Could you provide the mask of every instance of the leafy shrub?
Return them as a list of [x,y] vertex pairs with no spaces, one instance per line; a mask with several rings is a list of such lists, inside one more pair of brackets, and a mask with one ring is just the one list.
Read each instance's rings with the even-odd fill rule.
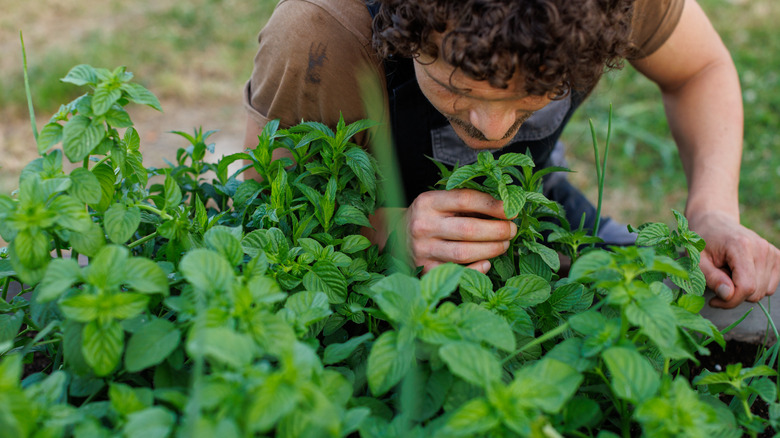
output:
[[[265,126],[256,148],[206,163],[209,132],[177,133],[191,142],[165,170],[143,167],[139,138],[124,107],[132,101],[160,109],[157,99],[122,68],[112,71],[79,65],[63,80],[89,89],[87,93],[59,110],[36,138],[41,156],[24,169],[16,196],[0,195],[0,234],[9,244],[0,257],[3,299],[0,303],[0,428],[5,436],[292,436],[633,436],[737,436],[762,430],[771,421],[751,415],[747,401],[755,393],[771,403],[778,399],[769,367],[731,367],[722,373],[701,375],[692,387],[688,364],[713,341],[724,346],[722,334],[697,312],[703,307],[704,280],[697,261],[704,244],[678,212],[674,231],[662,223],[638,227],[638,247],[602,249],[581,229],[570,230],[557,204],[541,195],[541,175],[527,156],[480,154],[477,164],[442,171],[444,188],[471,187],[503,199],[508,217],[517,215],[518,233],[510,252],[496,260],[489,276],[448,263],[421,276],[388,251],[381,252],[359,233],[382,200],[382,179],[373,158],[349,139],[374,125],[370,122],[339,123],[335,130],[314,121],[283,130],[274,121]],[[742,402],[731,409],[712,394],[732,394]],[[557,252],[574,259],[567,276],[563,277]],[[286,148],[296,159],[271,161],[275,148]],[[43,356],[45,365],[41,370],[23,372],[23,365]],[[6,301],[11,282],[23,284],[23,293]],[[243,181],[238,176],[250,166],[263,178]],[[81,165],[66,175],[62,156]],[[240,160],[249,163],[231,174],[227,167]]]

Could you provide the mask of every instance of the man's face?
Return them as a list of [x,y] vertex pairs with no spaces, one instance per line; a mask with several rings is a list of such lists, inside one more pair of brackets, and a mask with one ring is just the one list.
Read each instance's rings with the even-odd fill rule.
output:
[[[522,124],[535,112],[547,105],[551,100],[546,96],[533,96],[525,93],[523,80],[517,74],[509,82],[509,86],[505,89],[494,88],[486,81],[477,81],[468,77],[439,57],[435,59],[424,55],[415,59],[414,66],[418,83],[423,93],[433,106],[447,118],[458,136],[472,149],[499,149],[507,145],[517,132]],[[434,42],[441,43],[441,35],[435,35]]]

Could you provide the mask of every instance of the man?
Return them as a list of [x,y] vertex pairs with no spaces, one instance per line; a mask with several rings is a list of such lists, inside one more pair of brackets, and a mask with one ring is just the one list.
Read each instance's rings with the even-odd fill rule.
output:
[[[739,224],[738,187],[743,118],[739,83],[731,57],[699,6],[692,0],[383,0],[367,7],[362,0],[282,0],[260,36],[254,72],[245,90],[245,103],[249,112],[245,145],[252,148],[263,125],[273,118],[288,126],[311,119],[334,125],[342,112],[347,122],[367,117],[359,91],[360,74],[372,75],[385,86],[384,122],[390,123],[407,199],[412,201],[405,211],[410,251],[416,264],[427,270],[443,262],[457,262],[486,273],[491,266],[488,260],[505,252],[517,228],[504,215],[501,203],[488,195],[470,190],[428,191],[438,175],[426,155],[448,164],[473,162],[479,150],[531,152],[538,164],[549,165],[556,142],[569,117],[595,85],[604,68],[617,66],[623,57],[660,87],[672,133],[677,143],[690,190],[685,212],[692,228],[708,242],[700,263],[709,287],[718,295],[710,304],[717,307],[733,307],[745,300],[756,301],[774,292],[780,280],[780,250]],[[547,194],[569,209],[584,205],[591,225],[595,214],[579,193],[561,180]]]

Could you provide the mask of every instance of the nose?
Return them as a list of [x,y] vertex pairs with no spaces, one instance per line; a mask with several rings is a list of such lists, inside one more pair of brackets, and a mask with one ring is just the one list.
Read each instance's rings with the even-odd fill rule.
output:
[[503,108],[493,105],[483,105],[471,109],[469,112],[469,122],[476,128],[490,141],[500,140],[504,138],[517,120],[515,111],[513,109]]

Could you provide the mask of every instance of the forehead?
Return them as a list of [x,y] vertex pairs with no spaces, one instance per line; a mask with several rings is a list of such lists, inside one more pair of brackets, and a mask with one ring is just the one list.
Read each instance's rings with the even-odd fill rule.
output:
[[521,73],[517,71],[508,82],[506,88],[498,88],[493,86],[486,80],[479,80],[471,78],[461,70],[448,63],[441,54],[441,46],[445,33],[433,33],[430,40],[439,47],[439,56],[435,57],[422,53],[415,59],[418,69],[425,75],[425,79],[429,80],[437,85],[446,89],[452,93],[477,97],[484,95],[488,98],[501,99],[516,99],[528,96],[524,79]]

